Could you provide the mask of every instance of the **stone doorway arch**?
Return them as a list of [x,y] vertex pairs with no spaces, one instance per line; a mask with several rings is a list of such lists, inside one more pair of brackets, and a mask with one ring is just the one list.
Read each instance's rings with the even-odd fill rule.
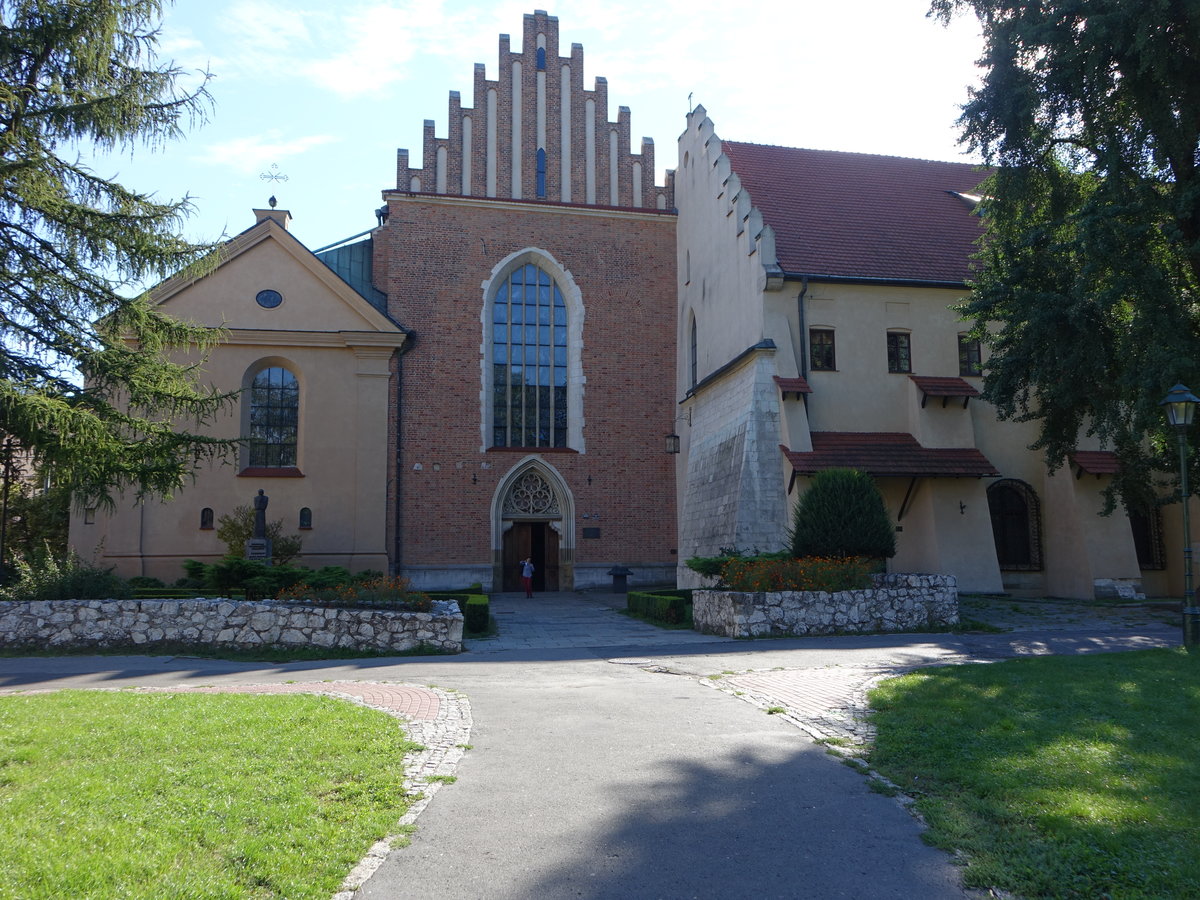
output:
[[573,497],[561,475],[537,456],[526,458],[512,468],[499,484],[493,498],[492,511],[493,589],[512,591],[521,589],[518,562],[528,555],[535,565],[534,591],[573,590],[574,518]]

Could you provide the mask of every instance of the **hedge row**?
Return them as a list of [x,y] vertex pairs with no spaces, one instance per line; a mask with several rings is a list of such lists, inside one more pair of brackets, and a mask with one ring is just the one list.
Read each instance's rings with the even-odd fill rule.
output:
[[464,633],[482,633],[487,632],[490,618],[490,604],[488,595],[460,592],[445,592],[431,591],[427,593],[431,598],[453,600],[458,603],[459,608],[464,617]]
[[627,594],[627,610],[632,614],[668,624],[685,624],[691,617],[691,590],[664,590],[651,592],[638,592],[632,591]]

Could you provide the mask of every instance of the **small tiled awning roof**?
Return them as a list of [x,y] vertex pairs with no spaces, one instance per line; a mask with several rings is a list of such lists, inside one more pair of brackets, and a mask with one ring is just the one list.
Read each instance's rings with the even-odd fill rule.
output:
[[910,378],[925,395],[936,397],[970,397],[979,396],[979,391],[962,378],[958,377],[937,377],[910,375]]
[[794,452],[780,445],[796,475],[811,475],[828,468],[853,468],[878,477],[987,477],[1001,474],[981,452],[974,448],[924,448],[909,433],[877,433],[813,432],[811,436],[813,447],[812,452]]
[[787,393],[806,394],[811,393],[812,389],[803,377],[786,378],[778,376],[774,376],[774,380],[781,392],[786,397]]
[[1112,475],[1118,473],[1120,469],[1119,459],[1113,451],[1076,451],[1070,455],[1071,461],[1078,467],[1080,475],[1085,473],[1095,475]]
[[950,398],[962,398],[962,403],[964,410],[970,398],[979,396],[979,391],[960,377],[937,377],[909,375],[910,378],[923,393],[921,405],[923,409],[929,397],[941,397],[944,408]]

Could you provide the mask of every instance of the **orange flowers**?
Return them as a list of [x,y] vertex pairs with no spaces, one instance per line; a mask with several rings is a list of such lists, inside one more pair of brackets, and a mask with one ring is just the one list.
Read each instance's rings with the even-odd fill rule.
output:
[[402,609],[407,611],[428,612],[432,607],[432,600],[427,595],[412,590],[410,580],[399,576],[380,576],[364,582],[354,582],[333,587],[314,588],[302,583],[279,591],[275,599],[280,602],[301,603],[319,606],[377,606]]
[[721,569],[722,580],[733,590],[753,592],[768,591],[823,591],[830,592],[863,589],[870,586],[871,565],[865,558],[857,557],[838,558],[816,557],[785,559],[754,557],[733,557]]

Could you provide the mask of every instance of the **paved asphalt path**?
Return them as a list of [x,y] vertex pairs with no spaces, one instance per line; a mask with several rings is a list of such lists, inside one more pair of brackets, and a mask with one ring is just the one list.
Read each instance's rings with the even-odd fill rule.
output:
[[363,898],[844,898],[967,898],[951,858],[921,842],[919,824],[893,799],[870,791],[864,778],[829,754],[794,724],[713,685],[710,675],[752,672],[769,693],[774,670],[793,698],[820,670],[899,671],[913,666],[1055,652],[1091,652],[1177,644],[1178,629],[1158,620],[1119,623],[1084,620],[1063,624],[1039,619],[1010,634],[841,637],[745,642],[717,641],[687,632],[664,632],[621,618],[605,605],[611,598],[545,597],[529,602],[505,595],[494,603],[508,642],[479,642],[461,656],[270,664],[252,664],[164,657],[73,657],[0,659],[0,691],[57,687],[245,685],[327,680],[432,685],[466,694],[473,719],[469,750],[458,765],[456,783],[443,786],[421,814],[411,846],[393,851],[357,894]]

